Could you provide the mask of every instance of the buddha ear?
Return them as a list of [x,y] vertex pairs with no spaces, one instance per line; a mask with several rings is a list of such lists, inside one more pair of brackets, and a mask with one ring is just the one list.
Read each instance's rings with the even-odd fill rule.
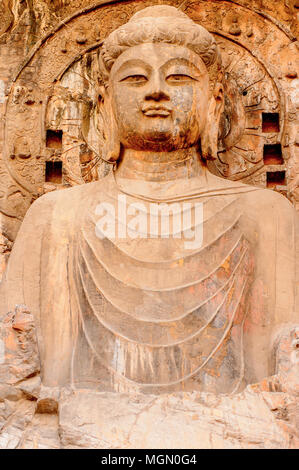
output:
[[204,129],[201,135],[201,150],[203,158],[209,160],[213,160],[217,159],[218,141],[218,135],[220,118],[224,108],[224,98],[223,87],[221,83],[216,83],[211,97],[209,101],[207,117],[206,124]]
[[117,126],[115,119],[108,88],[100,85],[98,88],[98,97],[96,105],[96,112],[95,114],[96,122],[95,126],[99,137],[99,152],[105,161],[114,162],[118,160],[120,153],[120,143]]

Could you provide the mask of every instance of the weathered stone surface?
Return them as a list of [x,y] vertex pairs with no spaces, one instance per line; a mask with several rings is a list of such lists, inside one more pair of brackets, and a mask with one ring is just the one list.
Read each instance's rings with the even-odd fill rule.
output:
[[12,410],[4,412],[4,407],[0,406],[1,414],[6,420],[6,426],[1,429],[0,436],[1,448],[95,448],[99,449],[128,448],[163,448],[167,449],[184,448],[214,449],[221,448],[237,449],[242,448],[298,448],[299,441],[298,426],[298,399],[286,393],[269,391],[278,380],[274,377],[263,383],[248,387],[244,392],[232,396],[216,395],[208,393],[190,392],[156,396],[138,394],[134,395],[110,393],[99,393],[88,390],[79,390],[75,391],[63,390],[59,405],[59,415],[34,413],[34,402],[22,401]]
[[[155,4],[155,0],[105,3],[87,0],[53,2],[44,0],[24,1],[6,0],[1,4],[3,21],[0,36],[0,151],[2,155],[0,169],[0,199],[2,232],[11,240],[15,239],[20,223],[33,200],[50,190],[46,176],[46,161],[61,162],[63,166],[61,183],[54,182],[54,188],[94,181],[106,173],[107,167],[97,156],[98,149],[96,133],[90,115],[94,98],[94,85],[97,81],[95,53],[89,51],[90,46],[100,42],[114,29],[125,22],[137,11],[151,4]],[[298,19],[298,8],[295,1],[275,1],[275,7],[271,0],[250,2],[243,0],[237,3],[218,0],[211,1],[185,2],[170,0],[166,3],[176,6],[213,33],[221,49],[229,85],[225,88],[226,104],[218,158],[214,170],[223,176],[263,187],[268,186],[286,195],[297,208],[299,199],[298,178],[297,108],[298,104],[296,89],[298,85],[296,74]],[[63,130],[61,148],[47,147],[46,130]],[[263,160],[263,145],[278,145],[271,165]],[[0,264],[6,265],[11,246],[0,257]],[[271,120],[263,122],[265,114]],[[82,54],[82,60],[77,61],[78,54]],[[90,147],[86,152],[86,138]],[[51,40],[43,41],[49,35]]]
[[22,383],[31,377],[37,375],[40,370],[40,364],[37,344],[35,324],[33,316],[25,306],[18,305],[14,312],[8,314],[1,318],[0,325],[1,356],[0,367],[0,383],[13,386]]
[[44,414],[44,413],[51,414],[57,414],[58,410],[60,391],[59,389],[53,387],[49,388],[49,387],[42,386],[38,397],[37,406],[37,413]]
[[[207,448],[211,449],[224,448],[234,449],[245,448],[299,448],[299,424],[298,389],[293,385],[298,383],[298,362],[295,357],[298,353],[294,339],[298,330],[294,329],[285,330],[276,343],[277,365],[277,375],[256,384],[248,386],[242,393],[231,395],[216,395],[212,393],[192,392],[185,392],[157,395],[100,392],[40,386],[39,375],[22,381],[15,386],[2,384],[0,388],[0,448],[5,449],[19,448],[26,449],[93,448],[98,449],[129,448],[162,448],[166,449],[181,448]],[[21,353],[13,359],[19,365]],[[18,327],[22,326],[20,320],[25,318],[19,315]],[[24,306],[25,316],[30,315]],[[23,353],[26,358],[26,347]]]
[[12,449],[20,447],[23,437],[25,431],[30,424],[34,416],[36,404],[34,402],[23,399],[17,402],[12,402],[6,399],[4,402],[0,402],[0,449]]
[[216,1],[204,2],[157,1],[95,2],[80,12],[86,2],[3,2],[0,35],[0,112],[5,118],[3,149],[0,165],[0,277],[7,265],[0,290],[0,448],[298,448],[299,346],[297,217],[286,197],[296,205],[298,198],[297,92],[295,4],[279,2],[275,10],[269,5]]
[[55,414],[42,414],[36,413],[33,418],[31,422],[23,433],[22,440],[17,448],[26,449],[58,449],[62,448],[59,435],[58,416]]
[[168,449],[191,448],[197,449],[238,448],[295,448],[298,444],[299,435],[295,425],[290,424],[288,416],[288,408],[295,404],[295,398],[283,393],[258,392],[249,387],[245,391],[234,396],[218,396],[196,392],[157,396],[138,395],[131,397],[125,394],[93,393],[89,391],[79,391],[73,392],[61,399],[59,421],[61,441],[62,446],[66,448],[129,448],[133,449],[146,448],[163,448]]
[[40,396],[41,382],[40,377],[38,376],[34,376],[19,383],[16,387],[19,390],[24,394],[27,399],[32,400],[38,400],[36,399]]

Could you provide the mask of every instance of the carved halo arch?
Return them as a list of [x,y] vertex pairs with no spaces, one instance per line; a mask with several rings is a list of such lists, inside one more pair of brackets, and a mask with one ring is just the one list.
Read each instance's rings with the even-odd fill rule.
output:
[[[37,43],[20,68],[13,81],[6,104],[5,123],[5,147],[4,162],[13,181],[12,187],[22,195],[22,204],[16,209],[14,199],[10,200],[10,190],[6,194],[4,208],[9,213],[25,213],[32,200],[45,192],[45,169],[47,162],[63,162],[62,186],[81,184],[96,178],[108,170],[92,152],[94,135],[92,127],[88,122],[92,108],[92,77],[95,65],[94,57],[104,38],[114,29],[125,22],[138,10],[150,5],[165,3],[181,8],[185,13],[208,29],[215,37],[222,51],[227,82],[226,89],[226,106],[222,121],[218,160],[211,170],[224,177],[265,186],[267,170],[285,171],[293,148],[286,142],[294,120],[285,95],[288,91],[289,81],[284,77],[285,57],[279,52],[291,45],[294,38],[276,21],[236,2],[221,1],[207,2],[201,0],[184,2],[177,0],[160,1],[150,0],[133,0],[125,1],[103,0],[70,16]],[[266,168],[264,154],[264,145],[281,148],[281,155]],[[263,113],[279,117],[272,132],[263,132]],[[273,43],[279,44],[278,54],[269,56],[269,49]],[[84,141],[91,143],[91,149]]]

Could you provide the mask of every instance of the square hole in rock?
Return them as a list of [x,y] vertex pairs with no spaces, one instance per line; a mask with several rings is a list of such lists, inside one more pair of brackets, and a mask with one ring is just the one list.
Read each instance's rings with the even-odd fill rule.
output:
[[46,164],[45,180],[46,182],[50,182],[56,184],[61,184],[62,182],[62,162],[60,161],[47,161]]
[[264,150],[263,154],[264,162],[265,165],[277,165],[282,164],[284,163],[282,155],[281,144],[267,144],[265,145],[264,146]]
[[267,187],[269,188],[273,188],[278,185],[284,185],[286,184],[285,177],[285,171],[279,171],[275,172],[267,172]]
[[46,132],[46,147],[51,148],[58,149],[62,148],[62,138],[63,134],[62,130],[49,130],[49,128]]
[[279,132],[279,114],[277,113],[262,113],[262,132],[266,133]]

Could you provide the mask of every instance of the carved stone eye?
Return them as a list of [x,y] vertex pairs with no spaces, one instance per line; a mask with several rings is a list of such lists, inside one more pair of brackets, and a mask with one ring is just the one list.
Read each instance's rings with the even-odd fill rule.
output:
[[166,79],[167,81],[172,82],[184,82],[193,80],[193,78],[188,75],[182,74],[170,74]]
[[147,77],[143,75],[130,75],[121,80],[122,82],[137,83],[137,84],[144,83],[147,81]]

